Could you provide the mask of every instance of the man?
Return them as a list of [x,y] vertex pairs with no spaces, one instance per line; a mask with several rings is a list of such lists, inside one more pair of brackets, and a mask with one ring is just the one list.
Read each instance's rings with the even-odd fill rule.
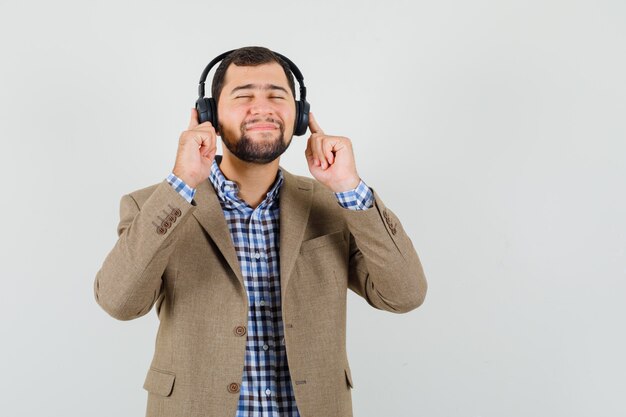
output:
[[[344,417],[352,415],[351,390],[353,384],[345,346],[346,300],[348,287],[376,308],[403,314],[422,304],[427,286],[418,255],[394,213],[385,206],[376,191],[366,186],[357,173],[351,141],[346,137],[326,135],[309,112],[310,135],[304,156],[314,179],[294,175],[279,166],[280,157],[292,140],[296,111],[293,79],[286,63],[267,48],[249,47],[237,50],[222,61],[213,80],[212,93],[217,102],[218,127],[206,122],[199,124],[197,111],[193,109],[188,129],[181,134],[174,168],[165,181],[122,197],[117,242],[97,274],[94,285],[96,300],[103,309],[119,320],[130,320],[146,314],[154,304],[160,321],[154,356],[143,387],[148,391],[147,416],[273,416]],[[223,156],[215,155],[217,136],[223,141]]]

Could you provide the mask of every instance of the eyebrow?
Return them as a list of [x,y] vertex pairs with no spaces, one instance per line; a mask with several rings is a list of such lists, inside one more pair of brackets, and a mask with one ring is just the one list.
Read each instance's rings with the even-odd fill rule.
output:
[[289,94],[286,89],[280,86],[272,84],[266,84],[262,86],[261,86],[257,84],[245,84],[247,85],[238,86],[234,88],[233,89],[230,94],[232,94],[231,95],[240,90],[249,89],[275,90],[279,90],[285,92],[283,93]]

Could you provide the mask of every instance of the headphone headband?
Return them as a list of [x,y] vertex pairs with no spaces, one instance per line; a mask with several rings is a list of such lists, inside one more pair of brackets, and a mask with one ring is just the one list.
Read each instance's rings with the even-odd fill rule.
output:
[[[285,61],[298,82],[300,95],[299,100],[306,101],[306,87],[304,84],[304,79],[302,73],[295,64],[288,57],[276,52],[270,51]],[[205,98],[205,82],[211,69],[219,62],[236,50],[230,50],[219,55],[209,62],[209,63],[205,68],[201,75],[198,88],[198,92],[199,98]]]

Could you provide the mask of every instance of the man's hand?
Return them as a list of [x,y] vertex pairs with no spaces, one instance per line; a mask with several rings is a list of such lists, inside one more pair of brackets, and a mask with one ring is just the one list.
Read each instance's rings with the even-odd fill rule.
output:
[[199,124],[197,110],[192,108],[191,119],[189,123],[188,130],[184,131],[180,136],[178,148],[173,174],[185,182],[190,188],[196,188],[200,183],[208,178],[210,173],[210,169],[217,150],[217,144],[216,131],[209,121]]
[[314,178],[335,192],[341,192],[350,190],[356,188],[360,181],[359,175],[357,174],[351,140],[345,137],[325,135],[310,111],[309,113],[309,127],[311,134],[308,140],[305,155],[308,163],[309,169]]

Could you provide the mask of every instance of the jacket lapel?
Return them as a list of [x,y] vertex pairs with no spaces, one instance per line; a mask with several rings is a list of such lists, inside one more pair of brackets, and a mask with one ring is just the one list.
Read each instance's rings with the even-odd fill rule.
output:
[[197,207],[193,214],[217,246],[239,280],[243,288],[245,288],[241,269],[224,214],[215,190],[208,179],[198,185],[194,198],[197,204]]
[[312,183],[296,177],[281,167],[284,177],[284,182],[281,188],[279,205],[280,209],[280,241],[279,253],[280,265],[281,295],[284,297],[289,279],[297,257],[308,221],[312,201],[313,189]]
[[[279,235],[279,251],[281,286],[281,293],[285,294],[286,287],[298,254],[308,220],[312,199],[312,183],[298,178],[281,167],[284,178],[279,195],[280,228]],[[242,272],[227,224],[216,191],[208,179],[198,185],[194,198],[198,207],[193,211],[194,216],[209,235],[218,248],[241,283],[242,288],[245,288]]]

